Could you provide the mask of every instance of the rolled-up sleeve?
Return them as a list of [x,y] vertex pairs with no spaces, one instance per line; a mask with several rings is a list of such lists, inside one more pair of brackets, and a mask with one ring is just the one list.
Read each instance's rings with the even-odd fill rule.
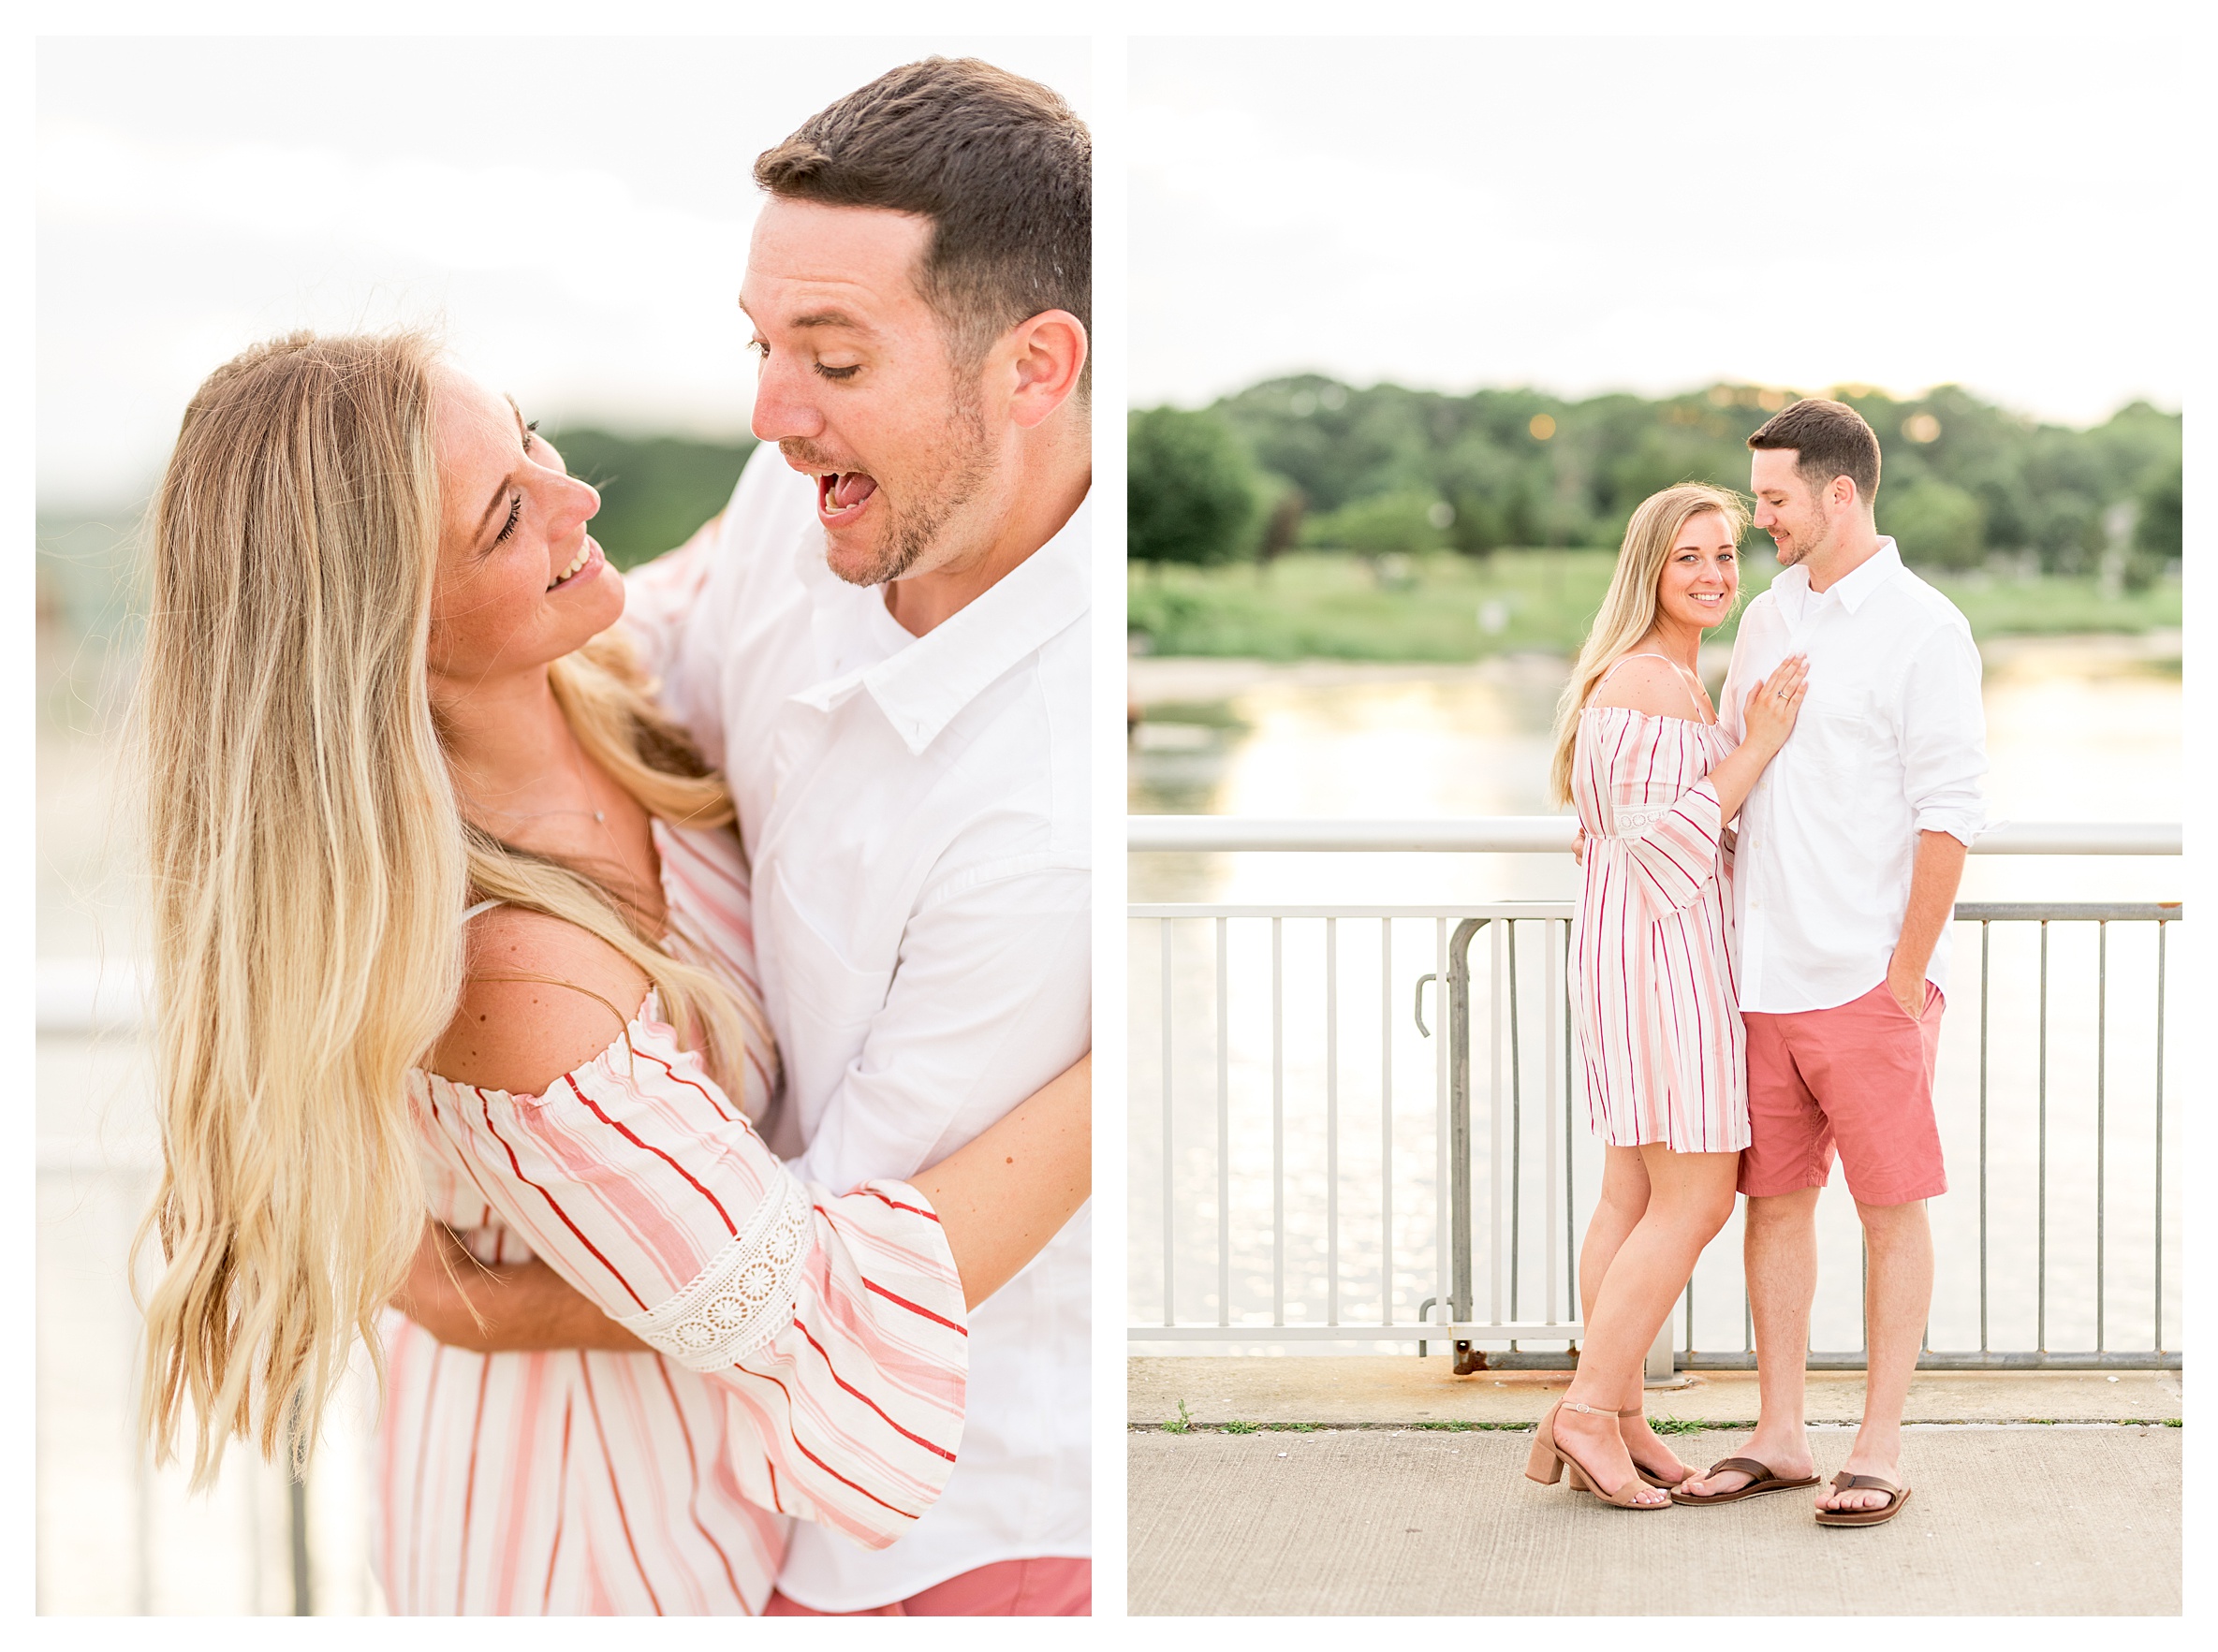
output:
[[1968,630],[1960,624],[1939,625],[1914,655],[1904,675],[1897,719],[1906,797],[1919,831],[1946,832],[1970,847],[1988,824],[1982,782],[1987,770],[1980,656]]

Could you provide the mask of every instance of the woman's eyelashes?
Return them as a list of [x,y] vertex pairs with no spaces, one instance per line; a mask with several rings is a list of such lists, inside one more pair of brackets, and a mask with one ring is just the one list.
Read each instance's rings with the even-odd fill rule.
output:
[[536,443],[536,432],[538,421],[535,419],[526,423],[523,428],[522,451],[528,456]]
[[512,497],[509,512],[504,524],[492,545],[496,548],[507,540],[513,534],[520,520],[523,499],[522,491],[519,490]]

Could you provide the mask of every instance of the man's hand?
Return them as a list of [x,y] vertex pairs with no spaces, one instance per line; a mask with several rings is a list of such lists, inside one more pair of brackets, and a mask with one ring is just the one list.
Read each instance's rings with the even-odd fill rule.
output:
[[1886,984],[1896,1001],[1914,1021],[1921,1017],[1925,1007],[1925,970],[1943,929],[1949,921],[1964,865],[1965,844],[1946,831],[1920,830],[1915,854],[1912,884],[1902,928],[1888,965]]
[[478,1264],[442,1223],[429,1222],[405,1281],[392,1298],[392,1305],[445,1345],[480,1352],[580,1348],[650,1352],[649,1347],[610,1318],[542,1262],[496,1265]]
[[1887,978],[1888,988],[1897,1002],[1913,1020],[1921,1018],[1925,1005],[1926,981],[1922,965],[1911,965],[1899,951],[1891,957]]

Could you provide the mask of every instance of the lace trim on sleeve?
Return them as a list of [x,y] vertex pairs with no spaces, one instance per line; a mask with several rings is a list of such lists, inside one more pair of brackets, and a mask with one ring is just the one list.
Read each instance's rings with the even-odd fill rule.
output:
[[1612,823],[1616,830],[1610,835],[1631,837],[1644,835],[1678,807],[1676,802],[1652,806],[1618,806],[1613,811]]
[[745,1225],[679,1294],[643,1313],[620,1318],[619,1323],[659,1352],[690,1369],[704,1372],[724,1368],[752,1355],[790,1324],[808,1226],[809,1196],[790,1173],[781,1171],[778,1187],[758,1206]]

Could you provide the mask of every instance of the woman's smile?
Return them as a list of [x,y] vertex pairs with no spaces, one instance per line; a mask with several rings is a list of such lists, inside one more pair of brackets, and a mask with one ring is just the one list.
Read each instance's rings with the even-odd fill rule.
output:
[[549,593],[564,589],[592,575],[606,565],[604,557],[596,542],[588,534],[573,560],[558,573],[554,580],[546,588]]

